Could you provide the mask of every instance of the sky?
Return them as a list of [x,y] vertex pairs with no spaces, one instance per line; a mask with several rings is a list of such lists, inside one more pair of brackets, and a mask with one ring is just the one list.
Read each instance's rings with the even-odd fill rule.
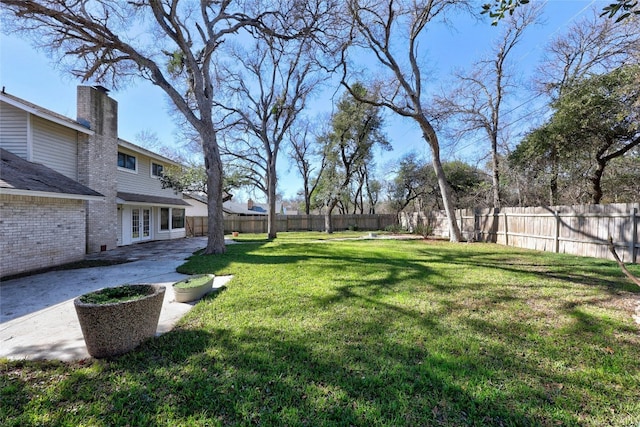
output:
[[[76,119],[76,87],[81,84],[91,84],[61,73],[45,52],[35,50],[27,41],[17,36],[0,34],[0,84],[6,92],[68,117]],[[454,68],[468,68],[472,62],[488,52],[492,39],[498,35],[500,28],[491,26],[489,18],[479,22],[469,17],[457,17],[452,22],[454,28],[438,28],[429,32],[423,58],[428,58],[433,87],[439,87],[447,82],[447,78]],[[155,133],[162,144],[171,147],[180,144],[174,121],[169,112],[170,102],[162,90],[142,79],[122,90],[110,92],[110,96],[119,102],[119,136],[127,141],[138,143],[136,136],[142,131]],[[581,17],[590,14],[593,7],[600,11],[610,1],[556,0],[534,0],[530,3],[544,3],[544,24],[529,28],[512,59],[517,66],[518,74],[525,81],[531,77],[547,43],[555,36],[564,33],[570,24]],[[390,152],[377,153],[378,178],[384,176],[401,156],[413,151],[429,159],[429,152],[416,126],[408,119],[395,118],[391,113],[385,113],[385,132],[394,150]],[[478,138],[472,138],[458,144],[455,148],[443,150],[444,160],[460,159],[472,163],[481,161],[482,153],[488,150],[485,143]],[[301,180],[286,160],[286,149],[280,153],[279,191],[286,198],[293,198],[302,185]],[[335,93],[335,87],[320,94],[310,105],[309,116],[331,113],[331,98]],[[524,93],[511,100],[512,105],[526,104],[531,97],[531,93]],[[240,193],[238,203],[249,195]],[[477,1],[478,11],[486,0]],[[520,120],[525,127],[529,120]],[[448,141],[442,141],[443,145],[448,145]],[[523,106],[521,114],[526,114]]]

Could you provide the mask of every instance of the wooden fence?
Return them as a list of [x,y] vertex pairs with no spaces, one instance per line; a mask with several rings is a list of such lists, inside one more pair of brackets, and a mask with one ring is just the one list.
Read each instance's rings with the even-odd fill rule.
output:
[[[396,225],[398,221],[396,214],[373,214],[369,215],[332,215],[332,221],[334,230],[338,231],[350,229],[367,230],[381,230],[390,225]],[[276,220],[278,232],[297,231],[324,231],[324,215],[280,215]],[[237,231],[243,233],[267,233],[267,216],[231,216],[224,219],[224,229],[226,233]],[[187,217],[187,235],[191,237],[207,235],[207,217]]]
[[[609,236],[613,238],[614,244],[621,259],[627,263],[638,263],[640,258],[639,213],[640,203],[625,204],[565,206],[520,208],[514,207],[498,209],[468,209],[456,211],[456,217],[464,238],[470,240],[490,242],[517,247],[600,258],[613,259],[607,247]],[[419,224],[431,227],[435,236],[449,237],[448,223],[444,211],[424,213],[402,214],[400,220],[403,227],[412,230]]]

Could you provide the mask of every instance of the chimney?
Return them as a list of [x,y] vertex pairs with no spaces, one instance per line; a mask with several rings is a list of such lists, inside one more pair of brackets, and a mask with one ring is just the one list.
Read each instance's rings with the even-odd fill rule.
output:
[[253,210],[254,206],[254,203],[252,199],[250,199],[252,198],[248,199],[247,205],[247,209],[249,210]]

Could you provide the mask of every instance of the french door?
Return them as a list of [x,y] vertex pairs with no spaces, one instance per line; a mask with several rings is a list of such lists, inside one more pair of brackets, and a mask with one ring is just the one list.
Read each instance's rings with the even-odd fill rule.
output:
[[151,227],[151,208],[140,208],[134,207],[131,211],[132,218],[131,225],[131,233],[132,241],[136,242],[144,240],[149,240],[151,237],[150,233]]

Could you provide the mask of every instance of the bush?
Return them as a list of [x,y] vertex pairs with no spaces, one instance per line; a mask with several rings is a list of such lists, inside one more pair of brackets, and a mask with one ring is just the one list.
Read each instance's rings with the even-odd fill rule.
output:
[[399,224],[394,224],[386,226],[384,230],[391,233],[396,234],[403,233],[401,232],[407,231]]
[[354,224],[353,225],[349,225],[348,227],[348,231],[358,231],[358,226]]
[[431,236],[433,233],[433,227],[430,225],[421,224],[417,224],[414,229],[412,233],[426,237]]

